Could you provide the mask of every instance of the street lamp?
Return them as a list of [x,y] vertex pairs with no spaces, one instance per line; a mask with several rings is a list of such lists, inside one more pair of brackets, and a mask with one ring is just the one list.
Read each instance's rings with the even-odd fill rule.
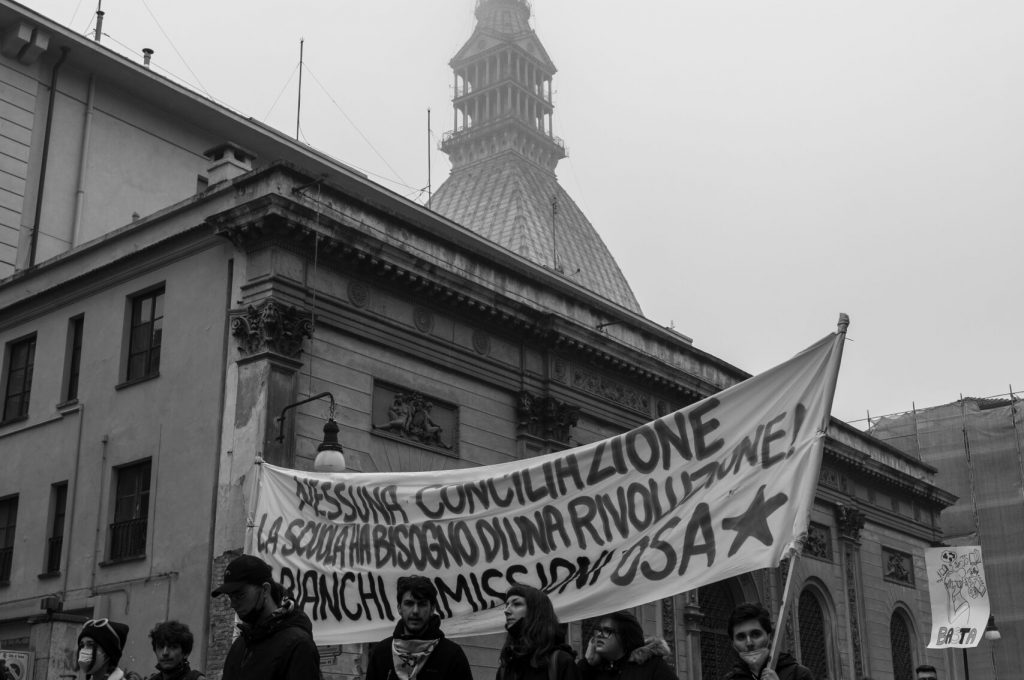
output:
[[[985,640],[993,641],[1001,639],[1001,634],[995,622],[994,615],[990,614],[983,636]],[[970,680],[967,650],[966,646],[962,650],[964,673],[965,680]],[[994,666],[994,655],[993,657],[993,668]]]
[[1001,639],[1001,634],[995,622],[994,615],[990,615],[983,636],[986,640],[995,641]]
[[287,411],[301,405],[326,397],[330,403],[329,417],[323,428],[324,437],[317,449],[318,453],[314,461],[314,469],[319,472],[345,472],[345,459],[342,445],[338,441],[339,426],[334,418],[336,406],[333,395],[329,392],[323,392],[284,407],[277,419],[279,426],[278,442],[284,442],[284,430]]

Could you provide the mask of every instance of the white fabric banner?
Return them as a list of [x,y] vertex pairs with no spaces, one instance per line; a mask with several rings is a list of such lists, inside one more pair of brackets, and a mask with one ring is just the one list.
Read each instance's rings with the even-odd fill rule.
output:
[[613,438],[561,452],[493,466],[413,473],[312,473],[263,465],[252,531],[252,551],[264,559],[312,620],[318,644],[371,642],[391,635],[396,617],[396,578],[420,573],[433,579],[438,589],[444,631],[451,637],[503,632],[502,606],[507,588],[516,581],[548,591],[561,621],[577,620],[649,602],[752,570],[777,565],[805,531],[818,479],[826,424],[834,392],[844,334],[832,334],[781,365],[690,406]]
[[987,585],[980,546],[952,546],[925,549],[925,558],[931,604],[932,632],[928,648],[972,648],[978,645],[983,636],[990,613]]

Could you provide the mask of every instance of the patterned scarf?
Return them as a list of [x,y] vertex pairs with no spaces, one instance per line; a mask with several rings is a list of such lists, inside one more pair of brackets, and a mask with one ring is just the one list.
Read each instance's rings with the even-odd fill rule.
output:
[[427,640],[403,639],[396,637],[392,641],[393,661],[396,674],[400,680],[414,680],[430,655],[439,642],[439,638]]

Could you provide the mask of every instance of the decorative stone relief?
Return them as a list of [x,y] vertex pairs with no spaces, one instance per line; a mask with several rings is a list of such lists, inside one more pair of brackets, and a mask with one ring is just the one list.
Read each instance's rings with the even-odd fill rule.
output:
[[472,337],[472,342],[474,350],[479,354],[486,355],[490,352],[490,336],[485,332],[478,330],[474,330]]
[[651,405],[649,396],[642,393],[621,383],[583,369],[575,368],[573,374],[573,386],[639,413],[650,414]]
[[294,306],[283,305],[269,298],[258,306],[251,305],[242,312],[233,313],[231,321],[232,334],[239,342],[239,350],[245,357],[264,352],[273,352],[289,358],[297,358],[301,355],[303,340],[312,337],[312,315]]
[[366,307],[369,302],[370,294],[368,287],[361,282],[355,281],[350,281],[347,291],[349,300],[357,307],[362,308]]
[[894,549],[882,547],[882,565],[884,578],[888,581],[895,582],[913,587],[914,581],[913,559],[911,555]]
[[519,427],[533,436],[568,444],[572,429],[578,422],[580,409],[552,397],[543,396],[537,397],[526,391],[520,391],[517,402],[517,414]]
[[568,374],[568,367],[566,363],[560,359],[555,359],[552,364],[552,377],[560,382],[566,382]]
[[434,315],[429,309],[418,307],[414,311],[414,323],[417,329],[424,333],[428,333],[433,329],[434,323]]
[[846,543],[844,547],[845,565],[845,575],[848,603],[851,641],[853,648],[853,658],[855,670],[855,677],[863,677],[863,667],[859,623],[857,599],[856,572],[855,566],[857,554],[856,545],[852,543]]
[[[673,653],[676,649],[675,620],[674,597],[666,597],[661,600],[662,620],[662,638],[670,643]],[[665,659],[671,667],[675,668],[675,658],[674,654]]]
[[859,543],[860,537],[860,533],[865,523],[865,514],[861,511],[855,508],[840,504],[836,506],[836,514],[841,538]]
[[812,522],[809,526],[807,537],[804,543],[804,553],[811,556],[828,561],[833,561],[833,555],[831,537],[831,531],[829,527],[824,525]]
[[373,428],[375,433],[446,451],[454,450],[457,440],[457,407],[438,402],[417,392],[411,392],[381,384],[375,384],[373,400]]
[[845,485],[841,475],[837,470],[830,468],[826,466],[822,466],[820,472],[820,482],[826,486],[839,490],[844,490]]

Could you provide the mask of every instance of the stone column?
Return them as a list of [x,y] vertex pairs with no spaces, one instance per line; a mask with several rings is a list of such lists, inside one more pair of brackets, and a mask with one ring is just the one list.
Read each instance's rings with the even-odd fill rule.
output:
[[839,533],[848,609],[851,653],[853,664],[854,677],[861,678],[865,673],[865,652],[861,637],[861,596],[860,534],[865,522],[865,515],[861,510],[838,503],[836,507],[836,519]]

